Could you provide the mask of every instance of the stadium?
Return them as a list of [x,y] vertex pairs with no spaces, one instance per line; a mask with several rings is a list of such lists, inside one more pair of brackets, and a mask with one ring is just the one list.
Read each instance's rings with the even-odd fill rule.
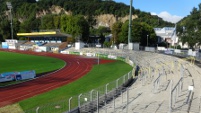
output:
[[[200,84],[201,78],[200,79],[201,70],[200,57],[199,52],[188,50],[172,49],[170,50],[163,47],[148,47],[148,34],[147,37],[147,46],[143,51],[139,49],[139,43],[130,43],[131,31],[131,26],[129,23],[129,31],[128,44],[122,45],[119,49],[115,48],[102,48],[98,47],[90,48],[91,47],[84,48],[84,44],[80,42],[77,42],[72,46],[67,43],[66,39],[72,35],[68,34],[64,34],[59,31],[50,31],[27,33],[19,33],[16,35],[27,38],[24,41],[9,39],[2,43],[2,48],[0,49],[0,53],[7,54],[7,56],[1,57],[3,64],[1,67],[6,70],[5,66],[10,67],[11,64],[14,68],[7,72],[2,71],[0,80],[3,85],[0,89],[0,112],[33,113],[115,113],[196,113],[200,112],[201,100]],[[31,61],[31,64],[27,64],[26,68],[19,68],[25,64],[23,61]],[[159,30],[162,36],[167,36],[168,34],[164,33]],[[45,65],[39,64],[48,60]],[[13,56],[11,60],[9,60],[10,56]],[[3,84],[8,82],[13,84]],[[29,65],[33,66],[36,65],[35,67],[29,67]],[[24,57],[18,55],[26,55]],[[10,65],[5,64],[10,63]]]
[[[27,104],[32,104],[36,95],[39,95],[55,89],[70,83],[87,74],[92,69],[93,65],[105,64],[113,62],[117,60],[123,61],[133,67],[129,72],[123,74],[114,80],[106,83],[100,86],[70,97],[62,97],[63,99],[40,105],[33,105],[33,108],[23,108],[17,112],[33,113],[31,112],[42,113],[65,113],[80,113],[97,112],[103,113],[108,112],[131,113],[129,112],[148,113],[168,113],[166,112],[181,113],[188,112],[195,113],[200,112],[200,76],[201,70],[199,66],[199,57],[193,56],[192,51],[184,51],[178,50],[172,51],[171,55],[164,52],[137,51],[133,50],[125,49],[91,48],[84,48],[76,49],[76,47],[72,47],[62,50],[58,53],[47,52],[35,50],[36,51],[15,49],[9,49],[7,48],[1,49],[1,52],[6,51],[23,54],[29,54],[37,56],[42,56],[58,58],[65,62],[65,66],[56,71],[37,78],[33,77],[27,81],[14,85],[7,86],[0,89],[1,93],[0,106],[6,109],[11,109],[15,103],[22,101]],[[139,66],[138,75],[135,75],[136,70],[136,66]],[[31,98],[28,103],[25,98]],[[43,96],[37,98],[42,100]],[[99,78],[95,78],[95,79],[100,81]],[[55,93],[54,98],[57,98]]]

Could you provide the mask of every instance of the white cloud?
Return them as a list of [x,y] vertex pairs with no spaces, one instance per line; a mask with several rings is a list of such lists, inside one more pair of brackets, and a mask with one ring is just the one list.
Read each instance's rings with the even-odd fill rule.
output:
[[154,12],[151,12],[151,15],[158,15]]
[[158,15],[160,17],[164,20],[169,22],[176,23],[182,19],[183,17],[175,15],[172,15],[166,11],[164,11],[162,12],[158,14],[157,14],[153,12],[150,14],[154,15]]

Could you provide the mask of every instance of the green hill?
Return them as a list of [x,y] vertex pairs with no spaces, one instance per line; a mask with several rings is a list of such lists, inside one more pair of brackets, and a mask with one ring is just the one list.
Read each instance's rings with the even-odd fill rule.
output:
[[[14,38],[17,38],[15,34],[18,32],[28,32],[35,31],[41,29],[61,29],[60,24],[61,24],[60,20],[60,16],[64,14],[75,16],[76,15],[84,15],[89,25],[89,27],[93,29],[95,25],[96,27],[100,24],[98,23],[103,23],[102,21],[107,19],[103,18],[101,22],[101,20],[97,20],[98,16],[108,14],[114,16],[111,18],[115,21],[110,23],[111,19],[104,23],[108,24],[109,23],[111,28],[112,24],[118,20],[123,18],[129,15],[129,6],[123,3],[117,3],[111,0],[103,0],[105,1],[99,0],[55,0],[39,0],[38,2],[34,0],[10,0],[10,3],[11,1],[13,7],[12,12],[13,18]],[[172,23],[164,21],[160,17],[151,15],[150,13],[142,11],[133,7],[132,9],[133,15],[137,16],[136,20],[141,22],[145,22],[151,26],[154,27],[175,26]],[[3,41],[5,39],[10,38],[10,29],[9,11],[6,6],[6,1],[8,0],[1,0],[0,9],[0,41]],[[53,15],[55,16],[51,16],[47,17],[47,15]],[[45,21],[51,22],[53,22],[49,24]]]

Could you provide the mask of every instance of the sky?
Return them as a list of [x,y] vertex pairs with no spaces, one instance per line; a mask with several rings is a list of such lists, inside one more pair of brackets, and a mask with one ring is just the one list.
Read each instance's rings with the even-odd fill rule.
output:
[[[174,23],[178,22],[180,20],[188,15],[189,15],[193,8],[194,7],[198,8],[198,6],[201,2],[201,0],[133,0],[132,6],[136,9],[140,9],[142,11],[149,12],[153,15],[157,15],[162,18],[164,19],[162,20],[168,21]],[[125,4],[130,5],[130,0],[113,0],[116,2],[120,2]]]

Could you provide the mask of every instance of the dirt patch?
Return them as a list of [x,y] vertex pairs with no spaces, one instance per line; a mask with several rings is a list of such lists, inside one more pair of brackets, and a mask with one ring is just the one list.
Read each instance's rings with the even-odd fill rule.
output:
[[3,107],[0,108],[0,113],[23,113],[23,111],[19,105],[20,104],[12,104],[14,105],[10,105]]

